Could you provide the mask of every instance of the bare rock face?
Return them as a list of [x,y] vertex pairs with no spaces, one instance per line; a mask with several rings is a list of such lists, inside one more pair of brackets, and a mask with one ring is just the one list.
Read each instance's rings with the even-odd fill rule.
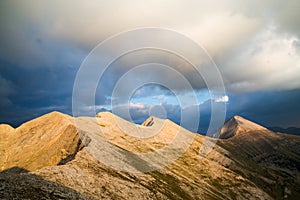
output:
[[0,196],[1,200],[9,200],[14,199],[18,200],[24,199],[37,200],[68,199],[91,200],[91,198],[81,194],[78,192],[57,183],[46,180],[21,168],[11,168],[0,173]]
[[244,133],[251,131],[262,130],[267,130],[266,128],[248,120],[243,118],[244,117],[237,116],[235,116],[233,117],[225,123],[221,130],[220,134],[220,138],[225,139],[232,137],[239,134]]
[[[0,125],[0,199],[7,199],[263,199],[294,199],[298,198],[300,194],[297,190],[299,183],[299,156],[300,141],[299,137],[280,135],[270,132],[263,127],[242,118],[236,117],[225,125],[223,131],[235,135],[226,139],[220,139],[213,150],[205,157],[199,156],[199,151],[207,138],[198,134],[192,133],[169,120],[162,120],[154,117],[147,120],[141,125],[136,125],[108,112],[98,113],[96,118],[86,117],[73,118],[60,113],[54,112],[28,122],[15,129],[7,125]],[[176,153],[188,139],[192,139],[187,149],[183,151],[181,156],[171,164],[155,171],[144,172],[138,167],[151,165],[151,160],[145,159],[144,154],[156,151],[169,145],[178,137],[177,148],[171,148],[169,153]],[[109,151],[111,147],[115,150],[107,154],[109,160],[120,162],[120,158],[128,162],[133,161],[132,166],[136,171],[126,171],[118,170],[102,162],[94,152]],[[156,155],[161,159],[166,155]],[[127,156],[131,153],[135,153],[133,157]]]
[[[2,161],[2,165],[5,160],[6,160],[7,156],[8,146],[8,142],[9,142],[11,137],[10,137],[15,131],[16,130],[12,127],[6,124],[0,124],[0,161]],[[2,170],[5,168],[3,167],[2,169],[0,165],[0,170]]]
[[87,150],[84,149],[77,154],[75,159],[65,165],[49,167],[46,167],[34,172],[34,174],[45,179],[68,187],[94,199],[188,199],[232,199],[236,198],[245,199],[272,199],[269,195],[259,188],[252,182],[223,167],[218,164],[207,159],[201,159],[193,153],[189,152],[173,164],[163,169],[157,171],[146,173],[132,173],[115,170],[101,163],[91,156]]
[[16,166],[31,171],[47,166],[62,164],[68,160],[75,156],[76,152],[80,150],[84,145],[78,134],[76,128],[73,124],[73,118],[64,114],[56,112],[52,112],[23,124],[19,127],[15,129],[6,125],[0,125],[0,135],[3,139],[0,146],[0,154],[1,164],[0,169],[3,170]]
[[258,187],[262,188],[275,199],[298,199],[300,196],[300,138],[299,136],[276,133],[269,130],[261,126],[243,118],[236,116],[227,122],[222,129],[222,135],[224,139],[218,140],[218,147],[222,147],[216,151],[225,156],[231,160],[230,162],[219,162],[224,166],[250,180],[254,181]]

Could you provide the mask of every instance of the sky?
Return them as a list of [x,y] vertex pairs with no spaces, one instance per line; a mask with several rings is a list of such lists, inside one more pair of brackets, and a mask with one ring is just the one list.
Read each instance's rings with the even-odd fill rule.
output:
[[[209,1],[193,0],[188,1],[178,0],[159,0],[147,1],[133,0],[119,1],[113,0],[109,1],[93,0],[88,1],[70,0],[61,1],[57,0],[48,1],[30,0],[1,0],[0,5],[0,123],[7,123],[15,127],[30,119],[55,110],[72,115],[72,95],[75,78],[80,66],[92,50],[101,42],[115,34],[134,29],[148,27],[156,27],[175,31],[186,36],[202,46],[215,63],[222,77],[227,95],[213,97],[200,76],[196,77],[188,64],[178,61],[167,53],[148,50],[131,54],[112,63],[99,82],[95,96],[95,110],[100,111],[112,110],[112,92],[117,82],[126,71],[137,64],[145,63],[150,58],[162,63],[174,64],[176,69],[191,83],[192,90],[177,85],[172,89],[156,84],[148,84],[136,89],[126,105],[134,122],[140,123],[152,114],[180,123],[180,114],[183,109],[189,112],[199,108],[200,112],[200,123],[199,132],[205,132],[211,117],[211,102],[226,104],[226,119],[237,114],[266,126],[300,127],[300,11],[300,2],[296,0],[246,0],[242,1],[234,0]],[[157,80],[176,80],[172,75],[157,72],[152,75]],[[194,93],[198,101],[196,105],[189,97]],[[179,102],[177,94],[184,96],[185,102]],[[135,78],[131,78],[128,84],[136,85]],[[194,121],[192,113],[187,121]],[[118,43],[107,52],[118,48]]]

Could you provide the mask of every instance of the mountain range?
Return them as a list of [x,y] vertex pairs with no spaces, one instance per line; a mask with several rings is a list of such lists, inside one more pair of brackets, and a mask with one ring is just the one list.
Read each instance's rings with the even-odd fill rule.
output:
[[300,128],[296,127],[290,127],[286,128],[278,127],[268,127],[268,129],[273,131],[276,132],[285,133],[289,134],[300,135]]
[[[300,136],[277,133],[239,116],[235,116],[226,122],[221,129],[219,138],[213,138],[190,132],[169,120],[163,120],[152,116],[139,126],[108,112],[98,113],[96,117],[80,117],[76,118],[57,112],[52,112],[27,122],[16,128],[4,124],[0,124],[0,199],[300,199]],[[204,156],[200,155],[207,143],[216,143],[211,150]],[[167,152],[175,155],[179,152],[180,156],[168,164],[170,157],[165,154]],[[156,152],[155,157],[144,157],[148,152]],[[164,153],[161,149],[170,149]],[[157,159],[162,162],[152,162]],[[164,167],[157,167],[160,163]]]

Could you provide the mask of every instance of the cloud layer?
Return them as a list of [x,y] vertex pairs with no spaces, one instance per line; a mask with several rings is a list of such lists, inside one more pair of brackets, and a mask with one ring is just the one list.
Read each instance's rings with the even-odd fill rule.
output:
[[[187,3],[180,1],[160,1],[142,2],[135,0],[123,2],[117,1],[106,2],[93,0],[83,3],[79,1],[51,1],[43,2],[34,0],[23,1],[2,1],[1,9],[3,17],[1,17],[1,44],[6,48],[1,48],[0,55],[2,60],[6,60],[24,67],[33,67],[58,66],[57,61],[66,58],[60,58],[61,53],[71,59],[75,59],[80,49],[87,53],[100,42],[113,34],[139,27],[151,26],[169,28],[185,34],[206,48],[219,67],[223,75],[229,91],[237,92],[267,90],[279,90],[295,89],[300,87],[299,76],[300,72],[299,41],[300,32],[298,24],[299,14],[298,10],[299,4],[297,0],[281,1],[245,1],[241,2],[232,0],[222,1],[212,1],[208,3],[204,1],[191,1]],[[188,66],[182,65],[181,71],[189,76]]]
[[[171,29],[186,35],[204,47],[217,65],[223,77],[228,97],[222,97],[216,101],[235,103],[237,108],[231,107],[236,113],[243,109],[248,109],[247,105],[240,106],[238,98],[244,101],[250,94],[253,105],[261,105],[261,100],[253,97],[263,96],[263,93],[274,94],[284,102],[280,94],[290,101],[291,96],[297,97],[300,86],[300,28],[299,24],[300,14],[300,3],[296,0],[282,1],[278,0],[252,1],[222,0],[202,1],[194,0],[187,2],[175,0],[158,1],[160,0],[146,1],[133,0],[125,1],[104,1],[92,0],[85,2],[74,0],[58,1],[60,0],[47,1],[29,0],[25,1],[11,0],[3,0],[0,4],[0,108],[1,122],[13,121],[17,124],[32,116],[29,110],[35,110],[34,114],[38,115],[52,109],[58,109],[70,114],[72,89],[76,72],[83,60],[96,45],[112,35],[128,30],[143,27],[158,27]],[[206,88],[205,82],[192,68],[189,64],[172,55],[156,51],[144,51],[129,55],[113,63],[98,87],[96,98],[98,105],[106,105],[110,103],[111,92],[119,78],[133,66],[155,60],[159,63],[164,63],[173,67],[188,79],[195,90],[201,90]],[[166,73],[156,73],[155,79],[174,81],[174,88],[182,93],[189,92],[180,84],[176,85],[176,76]],[[152,96],[153,88],[147,88],[140,94],[140,98]],[[19,113],[18,119],[12,119],[15,112]],[[127,85],[137,84],[133,78]],[[271,102],[270,105],[279,106],[278,102]],[[284,112],[288,113],[293,108],[286,108]],[[143,78],[143,74],[138,74],[137,78]],[[273,113],[272,108],[268,107],[269,113]],[[113,48],[119,48],[117,43]],[[171,95],[165,92],[164,96]],[[267,99],[271,101],[270,94]],[[144,109],[150,109],[147,105]]]

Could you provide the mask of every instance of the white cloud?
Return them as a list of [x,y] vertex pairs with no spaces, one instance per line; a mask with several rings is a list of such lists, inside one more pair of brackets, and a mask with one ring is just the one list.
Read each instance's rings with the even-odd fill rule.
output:
[[288,35],[283,35],[277,32],[277,27],[269,27],[254,36],[250,42],[241,47],[240,52],[236,52],[224,61],[222,71],[224,76],[227,80],[227,86],[228,90],[236,92],[248,92],[264,90],[286,90],[300,88],[300,56],[296,46],[295,45],[296,37],[292,37]]
[[132,109],[145,109],[145,105],[141,103],[134,103],[130,102],[129,104],[129,108]]
[[220,103],[229,102],[229,97],[227,96],[223,96],[214,100],[215,102]]

